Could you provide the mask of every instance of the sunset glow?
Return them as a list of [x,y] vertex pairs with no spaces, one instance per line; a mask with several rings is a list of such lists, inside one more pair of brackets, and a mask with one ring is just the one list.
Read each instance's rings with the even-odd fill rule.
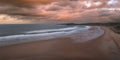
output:
[[[38,21],[38,22],[41,21],[40,24],[43,20],[43,22],[46,21],[67,21],[76,20],[88,22],[91,21],[97,21],[94,19],[101,19],[101,17],[105,17],[109,19],[114,17],[110,16],[111,17],[106,16],[101,16],[99,15],[104,15],[108,14],[110,15],[109,13],[112,11],[111,15],[120,15],[116,13],[115,8],[117,11],[118,12],[119,12],[120,6],[120,4],[117,3],[120,1],[116,0],[21,0],[20,2],[21,4],[24,3],[22,4],[26,3],[25,4],[33,7],[29,9],[22,6],[22,8],[18,8],[17,6],[17,10],[18,10],[22,11],[20,13],[24,12],[30,15],[36,15],[40,17],[40,19],[39,20],[35,20],[35,22]],[[14,0],[9,0],[12,1],[8,3],[14,4],[14,3],[15,2],[17,2],[20,0],[16,1],[13,2],[13,3],[10,3]],[[4,10],[8,8],[1,7],[2,9],[0,10]],[[106,12],[101,12],[103,11],[108,11]],[[94,14],[89,14],[89,13],[93,13]],[[18,7],[20,4],[18,3]],[[13,7],[9,6],[12,8],[15,8]],[[5,3],[6,0],[4,0]],[[30,22],[33,23],[33,21]],[[115,10],[110,10],[113,9]],[[97,20],[100,21],[102,20]]]

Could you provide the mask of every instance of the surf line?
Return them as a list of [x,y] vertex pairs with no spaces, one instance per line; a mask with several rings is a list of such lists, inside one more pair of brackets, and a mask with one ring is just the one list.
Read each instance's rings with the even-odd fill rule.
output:
[[0,47],[5,46],[7,46],[17,44],[25,43],[29,42],[40,41],[52,39],[56,38],[65,37],[65,36],[68,37],[66,36],[70,37],[68,36],[74,33],[79,31],[76,30],[82,30],[80,31],[85,30],[86,30],[90,28],[89,26],[85,26],[84,29],[82,26],[82,28],[78,26],[72,26],[74,27],[69,27],[57,29],[42,30],[38,31],[39,30],[35,31],[31,31],[27,32],[24,34],[18,35],[14,35],[8,36],[0,37]]

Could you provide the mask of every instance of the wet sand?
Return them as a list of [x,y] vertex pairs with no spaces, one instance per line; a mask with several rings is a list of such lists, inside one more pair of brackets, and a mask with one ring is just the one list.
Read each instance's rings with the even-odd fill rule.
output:
[[113,32],[107,27],[102,27],[103,30],[105,30],[105,34],[98,38],[93,40],[82,43],[79,43],[73,42],[74,41],[70,38],[66,37],[61,38],[57,38],[45,41],[40,41],[28,43],[15,45],[5,47],[1,47],[0,50],[0,59],[3,60],[120,60],[120,35],[117,34]]

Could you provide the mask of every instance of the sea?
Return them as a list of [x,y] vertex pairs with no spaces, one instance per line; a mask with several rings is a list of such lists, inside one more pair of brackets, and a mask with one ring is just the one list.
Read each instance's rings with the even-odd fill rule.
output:
[[69,27],[72,27],[70,26],[63,25],[51,24],[0,24],[0,37],[5,36],[17,35],[21,34],[25,34],[25,32],[32,31],[38,31],[45,30],[58,29]]
[[64,37],[69,35],[79,30],[83,30],[84,32],[84,29],[88,29],[90,27],[86,26],[71,26],[65,25],[51,24],[0,24],[0,47],[3,46],[8,46],[10,45],[22,43],[35,41],[42,40],[46,40],[56,38]]
[[81,43],[92,40],[98,37],[99,37],[104,34],[104,32],[101,28],[96,26],[97,27],[88,26],[68,25],[51,24],[0,24],[0,47],[8,46],[12,45],[25,43],[32,42],[40,41],[53,40],[57,38],[57,39],[62,38],[67,38],[67,37],[71,39],[75,42],[77,43]]

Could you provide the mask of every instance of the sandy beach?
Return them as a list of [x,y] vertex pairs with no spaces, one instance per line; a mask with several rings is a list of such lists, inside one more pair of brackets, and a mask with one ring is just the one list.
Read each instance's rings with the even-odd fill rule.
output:
[[[115,33],[112,31],[107,27],[103,27],[101,28],[105,31],[104,35],[101,36],[97,38],[90,41],[89,41],[82,43],[77,43],[73,41],[73,39],[66,37],[57,38],[45,41],[41,41],[26,43],[23,44],[13,45],[5,47],[1,47],[0,50],[0,59],[3,60],[34,60],[32,59],[37,60],[118,60],[120,59],[119,55],[120,57],[120,43],[119,38],[120,40],[120,35]],[[76,36],[79,37],[79,36],[80,35]]]
[[[38,26],[28,25],[24,25],[25,24],[49,24],[47,23],[54,24],[69,24],[76,23],[74,24],[94,23],[116,23],[117,21],[118,25],[120,21],[120,0],[69,0],[16,0],[18,1],[12,0],[8,0],[10,1],[4,0],[0,0],[0,51],[0,60],[120,60],[120,34],[114,32],[107,26],[88,26],[93,28],[79,30],[82,28],[74,27],[72,25],[72,29],[71,27],[66,29],[67,25],[66,27],[62,26],[50,25],[44,26],[40,25]],[[14,26],[10,24],[23,24],[23,25],[23,26],[14,25]],[[49,30],[43,30],[47,28],[49,28],[47,29],[52,28],[53,29]],[[62,28],[66,28],[64,29],[59,29],[59,27]],[[3,25],[8,24],[7,27]],[[120,27],[120,25],[119,24],[118,28]],[[118,29],[116,30],[120,30],[120,29]]]

